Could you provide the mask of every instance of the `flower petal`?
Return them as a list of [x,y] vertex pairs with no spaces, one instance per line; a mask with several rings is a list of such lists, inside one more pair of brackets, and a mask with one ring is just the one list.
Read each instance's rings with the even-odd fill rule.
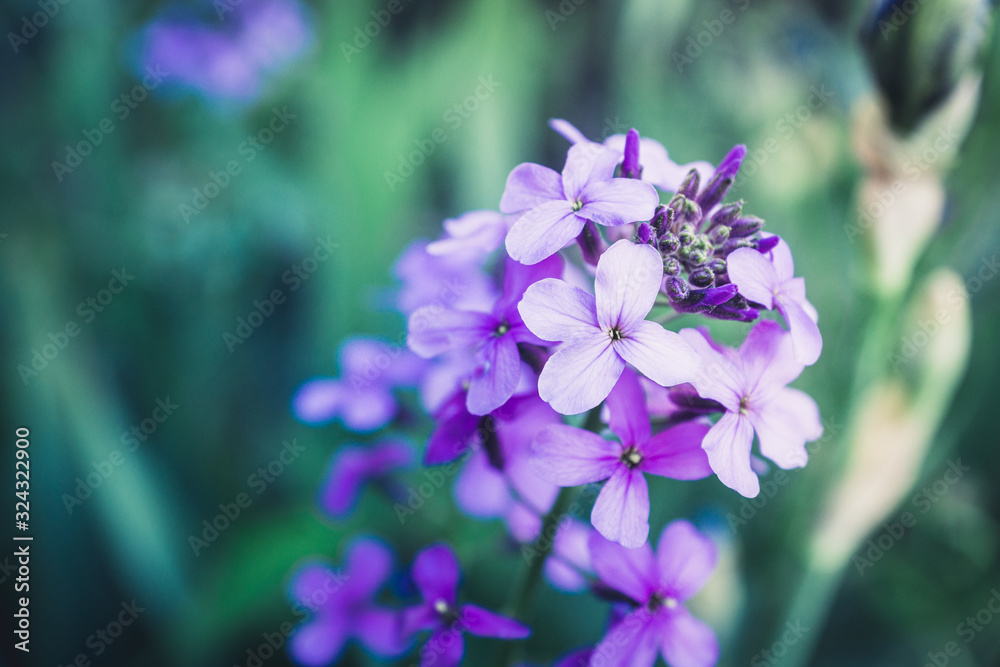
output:
[[553,409],[563,414],[577,414],[588,410],[600,404],[608,395],[624,369],[625,363],[613,350],[608,336],[600,332],[564,343],[546,363],[538,379],[538,390],[540,397],[551,405]]
[[609,628],[605,636],[594,650],[589,664],[604,667],[653,667],[657,656],[657,641],[660,623],[657,615],[651,614],[646,609],[637,609],[626,616],[619,622]]
[[554,342],[578,338],[599,330],[596,314],[594,296],[579,288],[560,280],[552,279],[544,279],[530,286],[518,306],[518,310],[527,328],[541,339]]
[[296,392],[292,402],[292,411],[299,420],[311,424],[319,424],[329,421],[338,415],[343,404],[347,391],[340,380],[324,378],[319,378],[305,383]]
[[796,361],[808,366],[814,364],[819,358],[822,348],[822,337],[817,324],[801,303],[779,296],[776,305],[788,324]]
[[339,606],[340,597],[334,594],[341,586],[345,576],[324,563],[313,562],[303,566],[292,575],[288,595],[292,601],[312,611],[316,611],[328,606],[333,607]]
[[530,265],[535,264],[557,252],[579,235],[585,224],[585,220],[576,215],[571,204],[563,199],[542,204],[528,211],[515,223],[506,237],[505,244],[510,257],[523,264]]
[[556,132],[572,143],[576,143],[588,141],[583,133],[573,125],[564,119],[553,118],[549,120],[549,127]]
[[531,635],[531,629],[516,620],[495,613],[476,605],[466,604],[460,610],[460,623],[468,633],[476,636],[506,639],[522,639]]
[[651,432],[650,417],[646,407],[646,398],[637,375],[631,369],[625,369],[615,386],[610,393],[605,404],[609,412],[609,426],[625,446],[639,445],[649,440]]
[[355,628],[355,633],[360,642],[375,655],[384,658],[394,657],[403,653],[407,648],[408,640],[401,632],[402,617],[399,611],[370,607],[357,613]]
[[352,431],[365,433],[377,430],[387,424],[397,412],[397,402],[392,393],[383,387],[375,385],[367,388],[348,393],[343,400],[340,417],[344,425]]
[[660,200],[655,188],[649,183],[635,179],[615,178],[608,181],[592,183],[586,186],[579,195],[584,204],[579,212],[580,216],[604,226],[616,226],[651,219]]
[[789,246],[783,239],[779,239],[778,243],[770,252],[772,262],[776,270],[779,279],[785,281],[793,278],[794,274],[794,266],[792,254]]
[[409,318],[408,325],[407,346],[416,353],[425,358],[432,358],[449,350],[476,345],[488,337],[497,324],[495,317],[487,313],[449,309],[434,305],[418,308]]
[[565,199],[571,202],[580,198],[585,187],[591,184],[602,182],[612,179],[615,169],[620,161],[616,152],[600,144],[588,141],[574,144],[568,151],[566,160],[562,173],[563,194]]
[[521,367],[520,357],[516,343],[511,335],[502,335],[498,337],[492,335],[483,345],[477,354],[477,360],[481,366],[470,381],[467,397],[467,408],[472,415],[485,415],[500,407],[509,400],[514,393],[520,379]]
[[545,279],[557,279],[562,275],[564,262],[561,256],[557,254],[547,258],[533,265],[522,264],[508,257],[504,263],[503,286],[503,294],[497,303],[494,311],[498,316],[509,308],[516,307],[521,300],[525,292],[532,284]]
[[703,479],[713,473],[706,453],[702,448],[702,443],[711,426],[701,422],[691,421],[677,425],[650,438],[641,448],[643,459],[641,466],[643,471],[648,473],[679,480],[692,480]]
[[805,466],[808,458],[805,443],[822,437],[823,430],[818,407],[812,398],[799,390],[784,388],[772,397],[766,405],[752,412],[749,416],[760,442],[760,452],[781,468],[788,469]]
[[393,566],[393,555],[388,546],[380,540],[372,537],[359,537],[352,542],[345,557],[346,580],[342,586],[345,597],[360,599],[373,597],[392,572]]
[[424,549],[417,554],[412,568],[411,575],[416,586],[425,600],[432,604],[438,600],[443,600],[450,605],[454,606],[460,571],[457,558],[451,548],[444,544],[437,544]]
[[647,483],[641,471],[620,466],[606,483],[599,494],[592,510],[591,519],[593,526],[607,539],[617,542],[630,549],[641,547],[646,541],[649,531],[648,517],[650,508]]
[[753,440],[753,428],[748,418],[733,412],[728,412],[707,432],[702,445],[708,456],[712,468],[723,483],[746,497],[755,497],[759,492],[759,480],[750,467],[750,453]]
[[461,632],[455,629],[441,629],[433,633],[421,651],[421,667],[457,667],[461,662],[464,655],[464,638]]
[[677,333],[666,330],[655,322],[643,321],[622,339],[613,343],[614,350],[625,360],[650,379],[663,386],[673,386],[694,381],[698,376],[701,369],[701,360],[692,348]]
[[661,650],[664,658],[671,667],[712,667],[717,664],[719,653],[718,641],[712,628],[689,613],[686,609],[678,608],[664,620],[661,638]]
[[658,585],[657,567],[652,550],[648,542],[636,549],[628,549],[603,537],[594,531],[589,538],[590,553],[594,570],[603,584],[629,597],[638,604],[645,604]]
[[773,295],[780,283],[775,267],[766,257],[756,250],[751,248],[739,248],[729,254],[726,259],[728,272],[730,279],[738,288],[740,293],[749,300],[760,304],[769,309],[773,308]]
[[446,400],[434,415],[436,426],[429,439],[424,458],[425,465],[434,465],[455,460],[466,450],[478,442],[477,433],[480,417],[472,414],[467,409],[465,392],[459,390]]
[[320,492],[320,506],[328,515],[336,518],[345,516],[353,509],[361,490],[361,486],[371,478],[383,475],[396,468],[406,467],[412,463],[413,456],[412,449],[404,443],[394,442],[387,442],[372,447],[344,446],[336,453]]
[[566,425],[549,425],[536,435],[532,444],[531,469],[537,476],[561,486],[574,486],[608,479],[620,465],[618,458],[619,445],[607,440],[592,432]]
[[500,212],[507,214],[516,213],[530,209],[550,201],[564,199],[561,175],[548,167],[532,163],[522,163],[514,168],[509,174],[500,203]]
[[717,564],[717,549],[710,538],[696,529],[691,523],[685,520],[677,520],[667,525],[661,533],[657,547],[657,561],[661,584],[669,589],[671,593],[682,601],[689,599],[699,591],[709,579]]
[[597,316],[600,327],[606,332],[615,327],[625,332],[630,331],[646,318],[653,305],[663,277],[662,261],[658,252],[648,245],[636,245],[627,240],[620,240],[614,244],[601,256],[596,270],[595,289],[595,299]]
[[486,254],[491,253],[502,245],[510,225],[514,221],[511,217],[492,210],[475,210],[467,213],[457,218],[445,220],[443,224],[447,236],[430,243],[425,248],[430,255],[445,255],[470,251]]
[[695,351],[701,362],[702,368],[696,379],[691,381],[700,397],[717,401],[731,411],[737,411],[744,392],[745,377],[743,372],[737,364],[739,357],[733,352],[726,354],[714,347],[710,339],[706,338],[708,334],[697,329],[682,329],[679,334]]
[[311,667],[331,664],[338,658],[348,637],[348,628],[346,619],[316,618],[298,628],[290,639],[289,651],[297,664]]
[[748,389],[752,387],[752,395],[755,403],[766,401],[772,393],[779,390],[800,375],[804,367],[795,357],[791,336],[777,322],[765,320],[758,323],[751,329],[739,350],[740,356],[747,380]]
[[490,465],[487,455],[481,451],[476,451],[469,459],[456,480],[454,490],[456,503],[461,510],[471,516],[484,519],[501,517],[506,512],[511,500],[509,489],[503,473]]

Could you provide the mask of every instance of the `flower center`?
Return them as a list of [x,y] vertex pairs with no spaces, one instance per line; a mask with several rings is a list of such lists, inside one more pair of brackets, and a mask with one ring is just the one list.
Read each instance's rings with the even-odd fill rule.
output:
[[629,469],[634,468],[642,462],[643,458],[642,454],[634,447],[630,447],[623,451],[620,457],[621,462],[625,464]]
[[750,400],[750,396],[746,395],[741,398],[739,405],[739,413],[743,415],[748,414],[748,407]]
[[579,211],[583,206],[584,205],[582,201],[583,200],[578,199],[573,202],[573,209],[571,209],[575,212]]
[[609,335],[612,341],[622,340],[624,337],[622,330],[616,327],[609,330]]
[[437,613],[441,615],[445,615],[449,610],[449,606],[447,602],[442,599],[437,599],[434,604],[434,608]]
[[666,596],[660,593],[654,593],[650,598],[647,604],[647,607],[650,612],[655,612],[661,608],[673,609],[677,607],[678,603],[677,599],[671,596]]
[[434,610],[439,616],[444,625],[449,627],[453,626],[459,617],[456,609],[451,607],[445,599],[437,599],[433,605]]
[[494,337],[500,337],[507,333],[510,329],[510,326],[507,322],[503,321],[499,324],[498,324],[493,333]]

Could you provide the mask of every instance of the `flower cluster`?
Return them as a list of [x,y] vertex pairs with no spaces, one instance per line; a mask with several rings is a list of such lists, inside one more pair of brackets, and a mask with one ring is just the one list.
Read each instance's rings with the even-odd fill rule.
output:
[[[528,162],[511,170],[497,210],[477,210],[446,221],[441,239],[413,244],[399,260],[397,306],[407,319],[406,348],[370,339],[351,339],[341,351],[341,377],[313,379],[299,390],[292,408],[301,420],[317,424],[337,418],[357,433],[415,424],[399,393],[417,389],[421,411],[432,418],[422,451],[426,480],[407,489],[395,477],[411,466],[409,445],[393,436],[371,445],[345,447],[335,456],[320,504],[333,519],[347,516],[367,482],[385,493],[402,523],[453,476],[455,502],[469,517],[504,520],[513,543],[536,544],[549,538],[544,571],[552,585],[566,592],[586,590],[614,602],[605,639],[564,658],[560,665],[653,665],[659,652],[674,667],[716,664],[719,648],[713,632],[682,605],[708,580],[717,558],[711,539],[681,519],[663,529],[655,556],[649,544],[650,495],[647,474],[683,481],[712,477],[749,498],[759,493],[758,473],[768,468],[752,452],[755,435],[761,455],[785,470],[806,465],[806,444],[823,435],[818,408],[809,395],[786,386],[819,357],[823,341],[802,278],[795,278],[790,248],[780,237],[763,231],[763,221],[726,199],[747,150],[736,145],[715,168],[705,163],[675,164],[661,145],[632,131],[596,144],[568,123],[557,119],[551,126],[572,142],[561,172]],[[463,653],[463,633],[519,640],[530,633],[520,622],[456,600],[459,565],[450,547],[438,544],[418,553],[410,578],[423,601],[410,609],[388,610],[374,601],[390,567],[352,579],[354,550],[375,548],[367,541],[347,554],[347,583],[299,632],[292,651],[302,664],[328,664],[350,636],[377,655],[399,655],[419,632],[432,632],[423,652],[424,664],[458,665]],[[558,497],[598,486],[588,525],[575,519]],[[730,320],[726,334],[752,323],[737,349],[718,342],[696,320]],[[313,569],[297,574],[291,597],[304,606]],[[677,319],[693,325],[676,331],[663,326]]]

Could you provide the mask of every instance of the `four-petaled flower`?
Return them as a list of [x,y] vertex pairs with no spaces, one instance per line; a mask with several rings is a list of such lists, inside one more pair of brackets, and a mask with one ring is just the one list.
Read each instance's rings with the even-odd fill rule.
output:
[[637,245],[622,239],[602,254],[596,270],[595,295],[560,280],[544,279],[529,287],[518,308],[527,328],[543,340],[564,343],[545,365],[538,379],[538,394],[561,414],[576,414],[593,408],[606,398],[628,362],[659,385],[670,386],[687,382],[695,377],[700,367],[698,356],[677,334],[645,319],[654,304],[663,276],[662,262],[657,251],[647,245]]

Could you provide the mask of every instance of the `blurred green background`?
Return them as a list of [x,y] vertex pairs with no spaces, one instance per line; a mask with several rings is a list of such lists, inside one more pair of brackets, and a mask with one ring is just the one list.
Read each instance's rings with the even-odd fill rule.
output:
[[[796,385],[815,395],[829,426],[843,422],[865,300],[859,250],[842,228],[859,215],[853,198],[860,171],[850,147],[851,109],[874,89],[857,37],[865,2],[692,1],[403,1],[403,10],[358,52],[344,51],[384,2],[312,2],[313,45],[251,104],[225,105],[193,95],[152,95],[116,126],[81,164],[59,182],[51,165],[107,115],[113,100],[138,84],[131,54],[136,32],[162,9],[161,3],[69,0],[29,43],[0,57],[4,215],[0,221],[3,381],[4,510],[13,513],[13,433],[18,425],[31,428],[32,652],[26,663],[5,633],[0,655],[9,664],[69,665],[82,653],[95,665],[239,665],[285,622],[298,622],[283,594],[289,570],[312,553],[338,561],[345,541],[360,532],[381,534],[393,543],[402,563],[429,541],[445,538],[459,546],[472,600],[501,607],[523,564],[498,523],[461,519],[446,493],[402,528],[386,502],[369,493],[350,521],[332,525],[315,509],[315,494],[331,453],[341,442],[364,441],[334,426],[314,429],[295,422],[287,406],[296,386],[316,374],[336,375],[336,346],[349,333],[378,334],[397,341],[406,326],[391,306],[392,261],[415,237],[433,238],[443,217],[497,205],[508,170],[524,160],[560,167],[567,143],[545,126],[549,117],[567,118],[594,139],[633,127],[663,143],[676,161],[719,160],[734,143],[746,143],[752,152],[734,195],[790,242],[821,318],[825,353]],[[956,625],[982,608],[1000,583],[997,475],[1000,469],[995,402],[999,391],[1000,281],[987,282],[970,299],[975,325],[972,363],[924,469],[927,482],[935,482],[956,458],[971,468],[870,571],[849,571],[818,640],[814,665],[920,665],[956,635]],[[761,664],[760,652],[777,640],[802,540],[818,510],[813,493],[839,461],[834,436],[746,526],[733,533],[721,517],[739,510],[742,498],[714,482],[654,485],[653,527],[679,516],[713,517],[733,558],[721,664]],[[995,39],[987,52],[981,108],[949,183],[948,218],[925,264],[946,263],[969,277],[1000,247],[1000,192],[996,156],[1000,150],[1000,50]],[[601,637],[605,604],[544,590],[534,607],[528,655],[542,661]],[[293,439],[305,449],[215,541],[195,555],[189,540]],[[179,207],[239,154],[240,143],[266,125],[276,107],[295,117],[199,214],[186,221]],[[999,619],[947,663],[962,666],[1000,664]],[[277,288],[288,298],[232,352],[223,337]],[[448,136],[401,184],[385,177],[438,127]],[[329,236],[337,248],[296,290],[281,278]],[[81,328],[35,376],[19,371],[71,321]],[[107,288],[115,270],[135,277],[91,320],[78,305]],[[133,600],[144,611],[109,645],[90,638]],[[66,506],[80,479],[106,467],[116,449],[123,460],[85,500]],[[159,400],[177,405],[148,438],[131,449],[125,434],[155,415]],[[687,62],[676,60],[726,9],[736,18]],[[37,3],[4,0],[3,24],[14,31]],[[494,82],[474,112],[448,112],[475,92],[483,80]],[[495,645],[472,644],[466,664],[478,665]],[[4,617],[13,607],[12,575],[3,570]],[[343,664],[367,664],[362,651],[350,649]],[[282,649],[266,665],[290,664]],[[804,107],[821,87],[823,103]]]

